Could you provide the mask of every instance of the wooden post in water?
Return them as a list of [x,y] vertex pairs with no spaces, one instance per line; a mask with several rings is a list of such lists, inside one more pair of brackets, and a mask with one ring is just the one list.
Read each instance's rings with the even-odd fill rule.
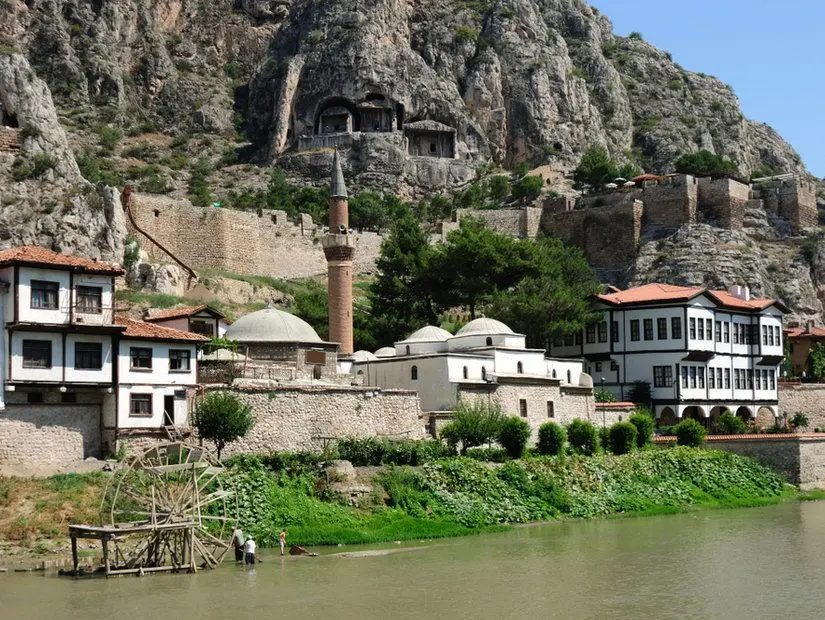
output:
[[108,538],[104,536],[102,539],[103,558],[105,573],[106,578],[108,578],[110,573],[110,568],[108,554]]
[[71,545],[72,553],[73,569],[75,576],[77,576],[78,566],[78,557],[77,540],[76,536],[73,532],[71,535]]

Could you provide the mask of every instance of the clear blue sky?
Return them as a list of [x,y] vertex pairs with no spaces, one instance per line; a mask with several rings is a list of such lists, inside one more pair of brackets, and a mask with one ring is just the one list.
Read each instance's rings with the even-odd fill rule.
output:
[[589,0],[612,21],[615,34],[626,36],[633,31],[641,32],[645,40],[672,54],[673,60],[690,71],[707,73],[732,86],[747,117],[770,125],[798,151],[809,170],[818,177],[825,177],[825,17],[825,0],[692,0],[680,2],[673,0]]

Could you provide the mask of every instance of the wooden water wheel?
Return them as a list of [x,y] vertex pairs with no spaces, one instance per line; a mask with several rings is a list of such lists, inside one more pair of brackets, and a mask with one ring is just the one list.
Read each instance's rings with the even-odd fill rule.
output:
[[108,540],[112,548],[104,549],[104,561],[108,574],[160,571],[196,570],[200,567],[216,567],[229,549],[231,536],[237,522],[237,504],[234,491],[225,488],[224,469],[218,460],[202,447],[181,442],[176,442],[152,447],[115,474],[107,485],[101,507],[101,530],[110,533]]

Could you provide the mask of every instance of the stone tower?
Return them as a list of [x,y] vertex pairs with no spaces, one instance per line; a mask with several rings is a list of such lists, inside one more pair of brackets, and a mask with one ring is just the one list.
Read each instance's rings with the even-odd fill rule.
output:
[[321,240],[328,267],[329,340],[340,344],[339,353],[345,355],[353,353],[353,297],[352,293],[353,261],[355,250],[355,238],[348,233],[348,199],[339,157],[336,150],[333,161],[329,202],[329,233]]

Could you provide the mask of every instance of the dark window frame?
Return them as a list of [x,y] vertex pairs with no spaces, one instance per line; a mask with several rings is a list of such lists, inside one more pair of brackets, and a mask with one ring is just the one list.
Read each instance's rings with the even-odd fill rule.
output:
[[86,314],[102,314],[103,308],[102,309],[103,288],[99,286],[83,285],[76,286],[76,308],[78,312]]
[[554,407],[554,402],[552,401],[547,401],[547,417],[551,419],[554,418],[555,414]]
[[663,317],[659,317],[657,320],[657,340],[668,340],[667,319]]
[[682,328],[681,317],[671,317],[671,339],[682,339]]
[[[130,347],[130,370],[145,371],[151,371],[153,366],[153,349],[150,347]],[[139,362],[147,358],[146,352],[148,352],[148,365],[136,364],[136,360]]]
[[[190,372],[192,368],[191,361],[192,358],[191,351],[187,349],[169,349],[168,353],[169,359],[169,368],[170,372]],[[173,361],[181,362],[185,361],[185,367],[173,367]]]
[[602,320],[598,325],[598,343],[605,343],[608,341],[608,337],[607,322]]
[[[152,393],[130,393],[129,406],[129,417],[151,418],[154,414],[154,401]],[[135,404],[139,402],[142,403],[148,403],[148,412],[142,412],[143,406],[136,409]]]
[[[22,351],[22,367],[29,369],[51,369],[53,366],[53,344],[51,340],[33,339],[23,339],[21,347]],[[44,360],[44,363],[38,363],[38,359]]]
[[696,317],[689,317],[689,340],[696,340]]
[[654,339],[653,320],[652,318],[644,318],[643,321],[643,336],[645,341],[651,341]]
[[[51,281],[41,280],[30,280],[30,307],[33,309],[56,310],[59,308],[59,299],[60,283]],[[42,293],[42,298],[39,297],[36,304],[35,290]]]
[[417,365],[413,365],[410,370],[410,374],[411,380],[418,380],[418,370]]
[[661,365],[659,366],[653,366],[654,388],[667,388],[673,386],[673,368],[669,365]]
[[[80,370],[101,370],[103,366],[103,348],[102,343],[97,342],[75,342],[75,351],[74,368]],[[83,359],[84,365],[79,362]]]
[[630,319],[630,339],[632,342],[636,342],[640,341],[640,326],[639,319]]
[[519,399],[519,408],[520,416],[526,418],[528,415],[527,404],[527,400],[525,399]]

